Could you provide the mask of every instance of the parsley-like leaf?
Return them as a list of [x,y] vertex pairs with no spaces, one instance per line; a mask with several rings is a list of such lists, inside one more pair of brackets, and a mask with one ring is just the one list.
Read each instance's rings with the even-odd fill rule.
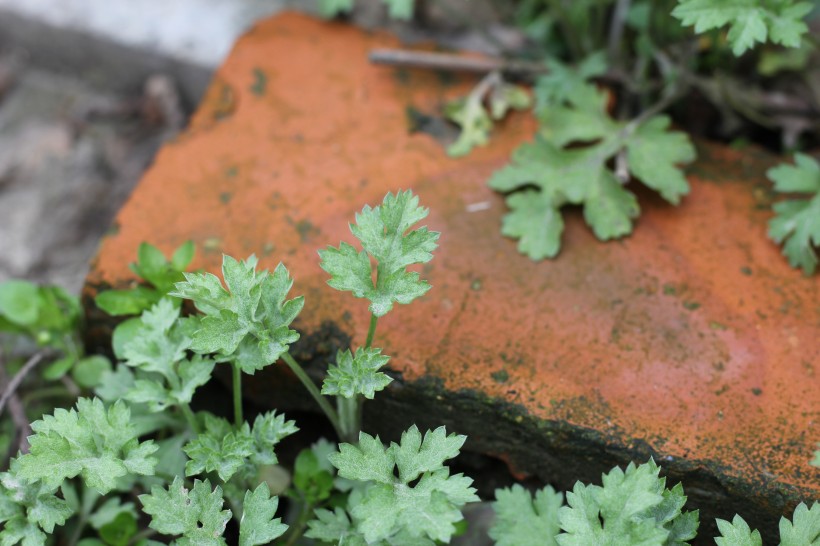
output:
[[385,388],[393,379],[379,371],[388,361],[389,357],[381,354],[381,349],[373,348],[359,348],[353,355],[350,350],[338,351],[335,365],[329,367],[321,392],[325,395],[335,395],[350,398],[360,394],[369,399],[373,399],[376,392]]
[[512,488],[496,490],[496,500],[493,504],[496,520],[488,533],[496,542],[496,546],[558,546],[555,538],[560,531],[558,520],[558,511],[563,504],[563,495],[548,486],[536,492],[535,496],[516,483]]
[[792,522],[785,518],[781,518],[779,527],[781,542],[781,546],[820,546],[820,503],[814,502],[810,510],[802,501],[796,508],[793,514]]
[[725,520],[720,519],[716,519],[717,526],[721,533],[720,537],[715,538],[715,542],[717,546],[762,546],[762,540],[760,534],[757,530],[752,531],[743,518],[739,515],[735,515],[731,523]]
[[[341,477],[367,483],[360,501],[349,509],[356,522],[356,526],[368,544],[383,540],[392,543],[391,537],[403,535],[418,540],[436,540],[447,542],[456,530],[454,524],[463,518],[460,508],[465,504],[478,500],[471,479],[459,474],[451,476],[444,462],[457,455],[467,437],[447,434],[444,427],[426,433],[423,438],[417,427],[413,426],[402,435],[401,442],[386,449],[378,438],[360,432],[358,446],[341,444],[338,452],[329,457]],[[393,474],[396,469],[398,478]]]
[[150,494],[142,494],[139,498],[143,505],[143,511],[152,517],[149,526],[164,535],[183,535],[175,543],[180,546],[226,546],[226,542],[222,536],[226,526],[231,517],[231,511],[222,510],[224,502],[221,489],[218,485],[213,491],[208,480],[203,481],[195,480],[193,488],[189,490],[185,487],[183,478],[177,476],[167,489],[157,486],[152,487]]
[[[322,268],[331,275],[328,285],[339,290],[350,291],[357,297],[370,299],[370,312],[379,317],[391,310],[394,303],[406,304],[425,294],[430,288],[426,281],[420,279],[418,273],[405,271],[407,266],[429,262],[440,234],[429,230],[425,227],[409,230],[412,226],[427,216],[428,210],[418,205],[418,198],[408,191],[395,194],[388,193],[382,204],[373,208],[366,206],[356,216],[356,224],[350,224],[350,230],[360,241],[364,250],[358,253],[350,244],[342,243],[339,248],[330,247],[319,251]],[[375,285],[372,279],[370,256],[376,260],[377,265]]]
[[312,520],[308,522],[308,530],[305,534],[306,537],[322,541],[331,544],[335,543],[353,546],[366,546],[367,543],[361,535],[356,530],[344,509],[338,507],[333,511],[322,509],[315,510],[316,519]]
[[281,523],[280,518],[274,518],[278,505],[278,497],[270,497],[270,492],[267,484],[263,482],[253,491],[246,491],[243,506],[243,514],[240,521],[240,531],[239,546],[257,546],[269,543],[280,536],[287,530],[288,526]]
[[251,374],[278,360],[299,337],[299,333],[288,327],[303,308],[304,301],[303,297],[285,300],[293,282],[286,268],[280,263],[271,275],[267,270],[256,271],[257,260],[253,256],[245,261],[238,261],[227,255],[223,258],[222,270],[227,290],[223,288],[218,278],[211,274],[185,274],[185,281],[177,283],[172,295],[193,300],[196,307],[206,315],[200,322],[199,327],[193,334],[192,350],[202,353],[219,353],[222,358],[236,362],[245,373]]
[[56,487],[48,486],[41,481],[29,481],[18,475],[19,467],[18,461],[13,459],[8,472],[0,473],[0,523],[4,524],[0,536],[0,544],[10,546],[21,541],[24,546],[45,544],[46,533],[51,534],[56,526],[62,526],[74,512],[67,502],[55,495]]
[[700,33],[729,25],[728,40],[735,55],[740,55],[758,43],[769,41],[789,47],[799,47],[802,35],[808,31],[808,27],[802,19],[812,10],[812,4],[808,2],[795,2],[791,0],[740,0],[717,2],[713,0],[679,0],[678,6],[672,11],[672,15],[680,19],[684,26],[695,26],[695,32]]
[[806,155],[797,153],[795,157],[795,165],[780,165],[769,170],[766,175],[774,182],[776,192],[796,192],[809,194],[808,199],[793,199],[776,203],[773,208],[775,215],[769,222],[769,236],[779,244],[784,243],[783,252],[793,267],[801,267],[806,275],[813,275],[818,263],[816,247],[820,247],[820,163]]
[[671,490],[665,489],[665,479],[658,477],[659,467],[651,460],[647,463],[637,466],[631,463],[624,471],[617,467],[603,477],[603,486],[576,484],[572,492],[567,493],[568,506],[561,508],[558,517],[563,532],[556,539],[560,546],[587,546],[591,544],[613,544],[681,546],[696,535],[697,524],[697,512],[685,513],[680,512],[686,500],[681,486]]
[[252,462],[257,465],[272,465],[277,463],[278,459],[274,452],[274,448],[282,439],[299,431],[293,420],[285,420],[284,414],[278,414],[274,411],[258,415],[255,420],[251,432],[253,453],[251,457]]
[[30,437],[30,452],[18,459],[18,475],[29,480],[41,480],[48,486],[57,487],[66,479],[81,475],[87,486],[104,494],[115,487],[118,479],[128,474],[152,475],[157,460],[150,456],[158,447],[151,441],[139,443],[134,425],[131,421],[129,408],[120,400],[106,409],[100,399],[79,398],[75,410],[56,409],[53,415],[47,415],[31,424],[34,435]]
[[641,122],[618,122],[607,113],[607,95],[585,80],[600,71],[594,58],[573,71],[553,60],[559,74],[570,75],[560,81],[554,77],[543,77],[536,94],[539,99],[537,110],[542,127],[534,142],[524,144],[514,151],[510,164],[493,174],[489,182],[491,188],[508,194],[507,201],[510,211],[503,220],[502,234],[519,239],[519,250],[535,260],[556,256],[560,249],[560,240],[564,225],[559,209],[568,204],[582,205],[585,220],[600,240],[607,240],[628,235],[640,211],[635,195],[623,187],[624,173],[615,174],[608,164],[616,156],[632,175],[657,192],[668,202],[677,204],[688,191],[688,184],[678,165],[692,161],[696,153],[685,134],[669,131],[670,119],[664,116],[655,116]]
[[179,320],[180,309],[166,297],[148,310],[143,312],[133,337],[123,347],[125,364],[159,376],[148,374],[147,378],[136,379],[132,387],[122,395],[128,400],[139,403],[147,403],[152,411],[159,412],[170,406],[190,403],[196,388],[207,383],[210,379],[215,363],[210,359],[197,355],[192,359],[187,359],[187,350],[191,347],[193,328],[197,323],[191,319]]
[[204,420],[205,430],[182,448],[190,458],[185,467],[186,475],[191,476],[206,472],[216,471],[223,481],[227,481],[238,472],[251,472],[253,465],[272,465],[279,462],[273,448],[284,438],[298,431],[294,421],[286,421],[285,416],[274,411],[257,416],[252,428],[246,423],[237,430],[225,419],[206,414]]
[[191,476],[206,472],[217,472],[222,481],[228,481],[245,463],[248,458],[254,453],[253,444],[250,428],[246,422],[239,430],[234,430],[227,420],[206,414],[205,419],[205,431],[201,432],[183,448],[190,459],[185,466],[186,475]]

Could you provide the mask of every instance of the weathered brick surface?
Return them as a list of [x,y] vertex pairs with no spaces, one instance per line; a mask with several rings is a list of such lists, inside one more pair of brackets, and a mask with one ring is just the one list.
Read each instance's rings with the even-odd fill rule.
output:
[[[365,61],[369,47],[393,44],[389,38],[289,14],[263,22],[242,38],[216,77],[188,132],[165,147],[117,220],[117,232],[105,240],[88,279],[87,295],[106,285],[122,286],[133,278],[127,267],[141,241],[150,241],[167,250],[190,238],[200,249],[195,266],[217,272],[222,251],[239,257],[256,253],[267,268],[283,260],[297,280],[293,292],[307,296],[299,328],[319,340],[329,330],[363,343],[368,323],[366,303],[328,289],[315,249],[353,239],[346,226],[364,203],[377,204],[387,191],[412,187],[431,210],[428,225],[443,233],[440,250],[424,273],[434,287],[423,300],[397,309],[380,321],[376,344],[383,345],[400,380],[370,411],[368,420],[381,429],[404,426],[413,416],[432,426],[440,421],[471,435],[471,446],[507,460],[516,471],[569,486],[576,477],[591,478],[613,463],[654,455],[674,478],[687,478],[689,496],[712,515],[736,511],[767,526],[799,500],[820,495],[820,470],[807,465],[819,436],[820,281],[791,269],[765,234],[770,195],[763,171],[774,162],[763,153],[702,146],[700,163],[689,171],[693,190],[680,207],[671,208],[652,195],[641,195],[642,215],[633,237],[604,245],[593,238],[577,212],[568,213],[565,249],[556,261],[533,263],[516,252],[514,242],[498,235],[504,200],[486,188],[485,180],[534,129],[523,115],[507,122],[488,146],[461,160],[449,159],[430,135],[409,133],[406,109],[435,113],[443,100],[466,89],[448,77],[374,67]],[[288,392],[269,382],[278,375],[259,374],[251,394],[264,403],[287,403]]]

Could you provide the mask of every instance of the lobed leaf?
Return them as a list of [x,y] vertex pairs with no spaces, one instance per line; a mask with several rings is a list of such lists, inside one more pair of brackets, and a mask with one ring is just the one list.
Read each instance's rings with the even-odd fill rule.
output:
[[34,435],[30,437],[30,452],[18,459],[18,472],[21,477],[30,480],[41,480],[48,486],[57,487],[66,479],[81,475],[87,486],[103,494],[114,488],[119,478],[131,474],[151,475],[157,460],[150,456],[158,447],[151,441],[139,443],[129,408],[119,400],[106,409],[100,399],[79,398],[75,410],[56,409],[53,415],[47,415],[31,424]]
[[231,516],[231,511],[222,510],[224,502],[221,489],[218,485],[213,491],[208,480],[203,481],[195,480],[193,488],[190,490],[185,487],[183,478],[177,476],[167,489],[157,486],[153,486],[150,493],[138,496],[143,505],[143,511],[151,517],[150,527],[162,534],[171,536],[182,535],[175,543],[181,546],[227,546],[226,542],[222,535]]
[[248,458],[254,454],[254,441],[250,429],[246,422],[240,429],[235,430],[226,420],[208,415],[205,420],[205,426],[206,430],[198,434],[195,438],[185,445],[183,449],[190,459],[185,466],[186,476],[192,476],[207,472],[216,472],[225,483],[238,471],[244,466]]
[[779,528],[780,532],[781,546],[820,546],[820,503],[814,502],[810,510],[802,501],[796,508],[793,514],[792,522],[785,518],[781,518]]
[[624,471],[617,467],[603,477],[603,486],[576,484],[572,491],[567,493],[567,506],[560,509],[558,516],[562,532],[556,539],[560,546],[577,546],[593,544],[623,544],[651,546],[683,545],[694,536],[697,528],[697,512],[687,513],[680,512],[686,499],[680,486],[671,490],[665,489],[665,480],[658,477],[659,467],[651,461],[637,466],[631,463]]
[[717,546],[762,546],[762,540],[760,534],[757,530],[752,531],[741,516],[735,515],[731,523],[721,519],[716,520],[721,536],[714,539]]
[[226,254],[223,258],[222,272],[227,289],[223,288],[218,278],[210,274],[185,274],[185,281],[176,284],[176,289],[171,295],[192,299],[197,308],[205,314],[192,336],[192,350],[201,353],[218,353],[221,359],[236,362],[245,373],[251,374],[278,360],[299,337],[298,333],[288,327],[304,306],[303,297],[286,300],[293,283],[286,268],[280,263],[272,274],[266,270],[256,271],[257,259],[253,256],[244,261],[238,261]]
[[681,20],[683,26],[694,26],[695,32],[700,33],[727,26],[729,29],[727,38],[735,55],[740,55],[757,44],[769,41],[789,47],[799,47],[802,35],[808,31],[808,27],[802,19],[812,10],[812,4],[808,2],[795,2],[791,0],[735,0],[731,2],[716,2],[712,0],[680,0],[672,12],[673,16]]
[[269,543],[283,534],[287,530],[288,526],[282,523],[280,519],[274,517],[278,506],[278,497],[271,497],[267,484],[263,482],[254,490],[245,492],[243,504],[243,513],[239,523],[240,529],[239,546],[257,546]]
[[[382,316],[391,310],[394,303],[406,304],[423,295],[430,289],[429,285],[419,277],[418,273],[406,271],[406,267],[427,262],[431,259],[440,234],[423,227],[411,230],[412,226],[427,216],[428,210],[419,206],[417,197],[410,191],[386,194],[382,204],[373,208],[366,206],[356,216],[356,224],[351,224],[350,230],[360,241],[364,250],[358,251],[348,243],[341,243],[339,248],[330,247],[319,251],[321,261],[320,266],[331,275],[328,285],[339,290],[350,291],[357,297],[370,299],[370,311],[377,316]],[[370,262],[371,256],[376,262],[376,282],[373,281],[373,272]]]
[[357,395],[362,395],[366,398],[373,399],[376,392],[384,389],[393,379],[379,371],[389,360],[388,356],[381,355],[381,349],[371,348],[360,348],[353,354],[348,350],[337,352],[336,364],[330,366],[323,384],[321,393],[325,395],[334,395],[351,398]]
[[[368,545],[385,541],[389,544],[428,544],[432,541],[448,542],[455,531],[455,523],[463,519],[461,508],[464,504],[478,500],[472,487],[472,480],[459,474],[450,476],[449,469],[444,466],[444,461],[457,455],[466,438],[458,435],[447,435],[443,427],[426,433],[423,438],[415,426],[403,433],[401,443],[385,448],[378,439],[360,432],[359,445],[341,444],[338,452],[330,455],[330,461],[338,470],[339,477],[366,482],[365,488],[355,502],[351,501],[348,507],[356,527]],[[335,514],[332,521],[342,524],[341,515]],[[329,514],[325,514],[326,520],[331,521]]]
[[820,247],[820,163],[803,154],[795,154],[795,166],[783,165],[768,170],[767,175],[775,184],[775,190],[781,192],[803,192],[811,194],[807,199],[793,199],[776,203],[773,207],[775,215],[769,222],[769,237],[779,244],[784,244],[783,251],[792,266],[802,268],[806,275],[813,275],[818,263],[816,247]]
[[560,531],[558,519],[558,511],[563,504],[563,495],[549,486],[537,491],[534,496],[520,485],[516,484],[509,488],[496,490],[496,500],[493,504],[496,519],[489,531],[489,536],[495,540],[497,546],[558,546],[555,538]]
[[[694,160],[694,149],[685,134],[669,131],[669,118],[656,116],[637,124],[614,121],[607,112],[608,96],[585,81],[587,77],[563,67],[558,74],[573,74],[565,83],[549,78],[542,81],[538,114],[541,122],[541,128],[535,142],[523,144],[513,152],[510,164],[495,172],[489,181],[490,188],[506,193],[510,213],[503,218],[502,234],[519,239],[518,250],[535,260],[554,257],[558,254],[564,225],[560,210],[565,204],[582,205],[585,220],[599,239],[606,240],[622,237],[631,233],[634,221],[640,211],[635,195],[623,187],[622,172],[617,177],[608,163],[617,157],[624,162],[633,176],[657,191],[669,202],[676,203],[688,192],[688,184],[678,165]],[[590,66],[584,74],[595,74],[596,67]]]

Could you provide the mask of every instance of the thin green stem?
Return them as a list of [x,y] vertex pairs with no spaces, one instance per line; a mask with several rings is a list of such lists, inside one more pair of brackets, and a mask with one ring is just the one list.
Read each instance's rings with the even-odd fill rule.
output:
[[244,421],[243,417],[242,400],[241,373],[241,369],[237,362],[232,362],[233,374],[233,400],[235,424],[237,427],[241,427]]
[[365,345],[365,348],[370,348],[375,335],[377,325],[378,321],[378,317],[374,314],[371,315],[370,323]]
[[185,403],[179,406],[187,422],[191,429],[195,434],[199,434],[200,430],[196,417],[189,404]]
[[305,387],[323,411],[331,423],[340,439],[343,436],[342,431],[337,413],[330,405],[326,398],[323,397],[317,387],[303,369],[290,354],[289,352],[285,352],[281,357]]
[[358,437],[361,427],[360,411],[362,404],[361,398],[358,394],[350,398],[337,396],[337,406],[342,434],[342,440],[347,442],[354,443],[358,442]]

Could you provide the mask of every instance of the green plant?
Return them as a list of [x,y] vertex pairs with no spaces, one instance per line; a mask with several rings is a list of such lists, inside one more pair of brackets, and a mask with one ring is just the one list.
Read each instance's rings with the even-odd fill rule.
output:
[[[372,318],[364,347],[339,352],[320,390],[289,352],[299,334],[290,327],[303,306],[302,297],[288,299],[293,282],[282,263],[272,272],[258,269],[255,257],[240,261],[224,256],[221,279],[208,273],[186,273],[170,293],[142,312],[132,333],[123,342],[118,368],[105,370],[72,409],[56,409],[31,425],[30,449],[22,449],[0,476],[0,545],[42,546],[64,526],[61,542],[73,546],[156,546],[155,535],[164,535],[180,545],[344,544],[348,545],[431,546],[449,542],[458,532],[464,505],[479,500],[468,476],[451,473],[446,463],[457,457],[467,438],[440,428],[423,433],[414,425],[388,446],[361,429],[362,404],[392,381],[383,370],[389,358],[373,345],[378,320],[398,303],[406,304],[427,293],[431,287],[407,267],[430,261],[440,234],[414,226],[428,214],[410,191],[387,195],[378,207],[364,207],[350,228],[363,250],[346,243],[320,251],[321,265],[331,275],[330,286],[368,300]],[[563,505],[563,496],[548,487],[532,494],[520,486],[496,492],[496,519],[490,533],[499,546],[548,544],[681,545],[696,535],[698,513],[681,511],[686,499],[680,484],[668,490],[656,464],[651,462],[604,474],[602,486],[577,484]],[[242,411],[241,378],[282,360],[298,376],[333,426],[341,443],[322,440],[299,453],[289,474],[279,466],[276,445],[299,429],[275,410],[246,421]],[[232,420],[192,408],[195,391],[209,381],[216,366],[232,367],[234,400]],[[817,544],[820,539],[820,505],[796,509],[793,522],[781,522],[782,545]],[[720,522],[726,545],[760,544],[744,522]],[[191,298],[200,313],[185,317],[171,297]],[[280,495],[288,498],[288,514],[278,516]]]
[[[498,546],[587,546],[593,544],[600,546],[683,546],[696,537],[699,524],[698,512],[682,512],[686,499],[681,483],[670,489],[659,475],[659,467],[652,460],[640,465],[629,464],[624,471],[616,467],[602,477],[602,485],[587,485],[577,482],[572,491],[567,493],[567,505],[563,505],[563,497],[549,487],[536,491],[534,500],[531,493],[519,486],[496,491],[495,511],[498,516],[489,533]],[[802,503],[795,509],[792,522],[784,517],[780,520],[780,546],[812,546],[820,544],[820,503],[814,503],[810,509]],[[736,515],[731,522],[717,519],[721,536],[714,539],[718,546],[761,546],[760,532],[751,529],[741,516]]]
[[814,274],[818,261],[816,247],[820,247],[820,164],[809,156],[799,153],[795,155],[795,165],[782,165],[768,170],[767,175],[774,183],[774,190],[781,193],[807,193],[807,199],[792,199],[776,203],[773,207],[775,215],[769,222],[769,235],[777,244],[784,243],[783,252],[793,267],[801,267],[806,275]]
[[[324,17],[333,17],[343,13],[349,13],[353,8],[354,0],[318,0],[318,5],[319,13]],[[413,17],[415,4],[415,0],[382,0],[388,9],[389,15],[393,18],[403,20],[408,20]]]
[[169,261],[158,248],[148,243],[143,243],[138,247],[137,259],[135,263],[130,264],[130,269],[149,285],[139,285],[129,289],[100,291],[95,298],[96,305],[108,314],[114,316],[137,315],[158,302],[173,289],[175,283],[183,279],[183,274],[193,259],[195,252],[195,246],[191,240],[176,248]]
[[[670,204],[677,205],[690,189],[681,167],[695,160],[696,152],[687,133],[670,130],[675,105],[699,95],[715,109],[729,138],[729,127],[743,126],[742,118],[757,126],[781,130],[783,148],[794,148],[809,125],[790,121],[775,102],[805,103],[790,88],[795,74],[816,61],[818,40],[809,34],[806,20],[820,13],[816,2],[793,0],[746,0],[730,2],[719,0],[523,0],[514,4],[515,21],[531,41],[525,49],[506,53],[520,58],[503,63],[485,76],[467,96],[444,104],[443,115],[461,128],[458,138],[446,148],[451,156],[461,156],[488,142],[494,123],[512,110],[532,107],[539,126],[534,142],[524,143],[513,153],[510,163],[490,177],[489,186],[505,195],[509,211],[502,222],[502,233],[518,241],[518,250],[534,260],[556,257],[561,250],[564,206],[581,205],[585,220],[600,241],[629,236],[640,213],[639,202],[627,186],[636,180],[656,191]],[[792,202],[779,205],[770,232],[777,242],[785,241],[790,262],[808,274],[814,270],[815,227],[804,219],[812,210],[804,211]],[[529,78],[534,85],[534,101],[524,88],[506,81],[509,76]],[[803,113],[810,119],[820,113],[816,105]],[[404,15],[412,14],[412,1],[402,2]],[[352,9],[352,0],[343,0],[344,10]],[[322,12],[334,16],[341,8]],[[521,63],[520,56],[538,61]]]

